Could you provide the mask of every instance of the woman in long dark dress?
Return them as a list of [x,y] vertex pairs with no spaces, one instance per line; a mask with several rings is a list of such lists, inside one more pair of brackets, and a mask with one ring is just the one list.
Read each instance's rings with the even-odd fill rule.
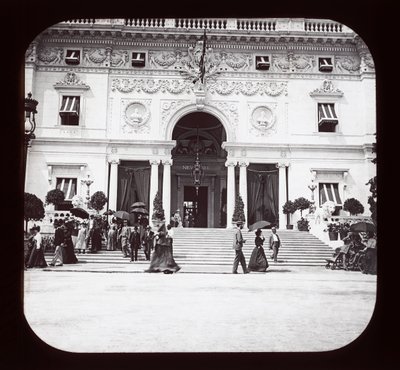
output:
[[78,262],[77,258],[74,251],[74,247],[71,234],[71,230],[68,224],[67,223],[67,227],[65,227],[64,232],[64,237],[63,258],[63,264],[73,264]]
[[32,229],[34,233],[33,241],[32,239],[33,246],[29,260],[27,264],[27,268],[38,267],[42,268],[48,266],[45,260],[43,248],[42,239],[40,232],[40,228],[41,227],[37,226],[33,228]]
[[261,229],[257,229],[256,233],[255,231],[256,236],[255,241],[255,245],[256,245],[252,252],[249,263],[248,267],[249,271],[260,272],[265,272],[269,265],[263,248],[263,244],[265,239],[261,234],[262,234]]
[[166,274],[170,274],[176,272],[180,270],[180,266],[178,266],[173,257],[172,253],[171,240],[168,236],[166,230],[165,225],[162,225],[159,230],[155,248],[151,258],[151,262],[149,268],[144,272],[162,272]]

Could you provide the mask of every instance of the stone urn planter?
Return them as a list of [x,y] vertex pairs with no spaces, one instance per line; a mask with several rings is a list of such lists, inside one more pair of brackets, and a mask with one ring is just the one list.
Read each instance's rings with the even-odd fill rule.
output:
[[339,233],[337,232],[328,232],[329,238],[329,240],[334,241],[334,240],[338,240],[338,237]]
[[152,219],[152,224],[154,229],[158,230],[165,222],[165,220],[156,219]]

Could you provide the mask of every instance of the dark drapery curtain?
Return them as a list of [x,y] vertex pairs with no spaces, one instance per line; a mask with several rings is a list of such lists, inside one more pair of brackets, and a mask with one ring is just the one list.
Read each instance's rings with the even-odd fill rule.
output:
[[134,178],[136,186],[137,194],[137,200],[135,201],[140,201],[145,203],[146,204],[146,208],[149,209],[149,201],[150,179],[150,168],[142,168],[138,169],[134,169]]
[[135,202],[140,201],[145,203],[148,210],[149,208],[149,200],[150,178],[150,167],[134,167],[120,166],[119,168],[118,185],[117,210],[122,210],[130,212],[130,206]]
[[278,171],[264,171],[250,170],[249,168],[247,177],[248,181],[248,223],[251,224],[261,220],[265,220],[275,224],[278,220],[279,209],[278,198]]
[[257,173],[251,172],[249,172],[247,176],[248,184],[248,189],[247,187],[248,195],[248,223],[250,224],[254,223],[255,216],[257,205],[257,201],[260,195],[261,189],[261,182],[259,181]]
[[124,169],[125,175],[123,178],[121,175],[120,182],[121,186],[120,203],[118,209],[119,210],[123,210],[129,212],[130,210],[130,205],[136,200],[135,197],[135,192],[134,183],[133,179],[134,173],[133,169]]

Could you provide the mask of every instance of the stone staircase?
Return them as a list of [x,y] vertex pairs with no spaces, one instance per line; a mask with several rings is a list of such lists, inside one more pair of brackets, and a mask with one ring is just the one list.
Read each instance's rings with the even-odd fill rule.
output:
[[[194,228],[186,229],[175,229],[174,242],[174,257],[178,264],[232,265],[235,253],[232,247],[235,230],[230,229],[198,229]],[[331,257],[333,252],[330,247],[308,232],[302,232],[290,230],[277,230],[282,243],[278,256],[278,262],[274,263],[270,257],[271,252],[268,245],[270,230],[264,230],[263,233],[266,240],[264,247],[268,261],[270,265],[305,266],[322,266],[326,264],[325,259]],[[247,264],[255,246],[254,242],[255,236],[254,232],[249,232],[242,229],[243,238],[248,241],[244,244],[243,250]]]
[[[232,245],[235,230],[229,229],[205,228],[181,228],[175,229],[173,253],[176,261],[181,267],[186,265],[205,267],[209,270],[215,267],[231,266],[235,255]],[[270,266],[324,266],[326,263],[325,259],[332,256],[333,250],[326,244],[310,233],[291,230],[278,230],[282,245],[278,257],[278,262],[274,263],[270,257],[271,252],[268,247],[268,240],[271,230],[263,230],[266,241],[264,247],[267,257]],[[114,265],[129,263],[130,258],[123,258],[121,251],[107,251],[103,250],[94,254],[82,254],[76,255],[81,263],[100,263]],[[243,237],[247,240],[243,248],[247,264],[254,246],[255,233],[242,230]],[[143,250],[139,250],[138,259],[146,263]],[[46,259],[51,259],[47,254]]]

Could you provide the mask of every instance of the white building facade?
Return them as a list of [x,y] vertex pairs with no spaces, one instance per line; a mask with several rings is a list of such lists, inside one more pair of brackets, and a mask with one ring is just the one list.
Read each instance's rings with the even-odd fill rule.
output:
[[[376,130],[375,73],[372,57],[366,45],[354,32],[345,26],[329,20],[284,19],[82,19],[60,23],[47,29],[32,42],[26,53],[25,91],[39,101],[35,135],[28,153],[25,191],[33,193],[43,200],[50,189],[61,188],[66,196],[65,210],[69,207],[68,201],[76,194],[86,197],[87,187],[82,180],[91,178],[90,194],[102,190],[109,198],[108,209],[127,210],[134,201],[143,201],[152,213],[153,201],[157,191],[161,195],[165,212],[169,216],[179,209],[182,215],[192,212],[195,227],[230,227],[236,195],[240,194],[244,203],[247,223],[265,218],[281,228],[286,226],[286,217],[282,212],[282,205],[289,199],[312,197],[308,186],[312,179],[316,185],[315,196],[316,207],[328,200],[334,200],[339,210],[346,198],[356,198],[365,206],[365,216],[369,215],[367,200],[369,195],[368,180],[376,174],[372,150]],[[193,182],[192,169],[197,153],[204,172],[197,193]],[[200,74],[202,59],[205,63],[203,84]]]

